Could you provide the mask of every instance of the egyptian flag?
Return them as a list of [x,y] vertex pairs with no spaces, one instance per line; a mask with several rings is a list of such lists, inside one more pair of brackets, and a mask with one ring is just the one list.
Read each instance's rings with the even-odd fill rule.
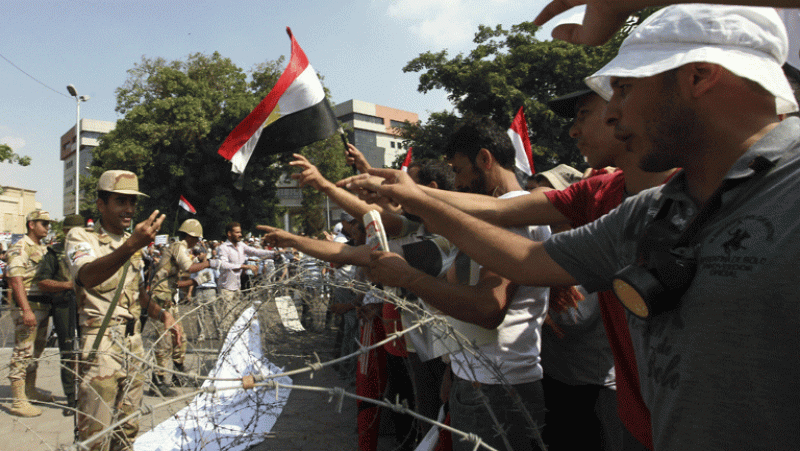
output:
[[523,171],[526,175],[531,176],[536,171],[533,163],[527,125],[522,107],[521,106],[510,128],[507,132],[515,149],[516,159],[516,167]]
[[412,160],[412,152],[413,148],[409,147],[407,154],[403,163],[402,164],[401,169],[403,172],[407,172]]
[[180,198],[179,202],[179,206],[190,213],[195,214],[196,214],[196,210],[188,201],[185,197],[181,195]]
[[232,162],[232,172],[239,174],[243,173],[250,158],[254,153],[267,155],[289,152],[312,143],[332,136],[338,128],[338,124],[316,73],[309,63],[305,54],[294,38],[288,26],[287,31],[291,40],[291,58],[286,68],[276,84],[270,92],[259,104],[229,135],[219,149],[218,153]]

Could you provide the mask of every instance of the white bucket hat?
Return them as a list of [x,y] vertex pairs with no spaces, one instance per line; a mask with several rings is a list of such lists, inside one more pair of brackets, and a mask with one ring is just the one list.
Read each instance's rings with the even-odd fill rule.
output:
[[729,6],[698,4],[685,4],[666,7],[650,16],[625,39],[616,57],[596,73],[586,78],[585,83],[607,101],[612,97],[610,77],[623,77],[642,78],[652,76],[694,62],[705,62],[721,65],[734,74],[755,81],[776,97],[777,114],[790,113],[798,110],[798,104],[782,69],[788,55],[788,41],[786,29],[774,8]]

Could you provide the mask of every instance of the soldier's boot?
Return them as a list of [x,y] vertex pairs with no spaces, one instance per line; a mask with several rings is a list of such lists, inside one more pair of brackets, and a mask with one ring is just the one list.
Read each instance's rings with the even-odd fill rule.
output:
[[23,417],[35,417],[42,414],[42,410],[29,403],[25,393],[25,381],[20,380],[16,380],[11,383],[13,401],[10,411],[12,415]]
[[175,370],[184,374],[179,375],[175,374],[172,375],[172,382],[174,386],[181,387],[197,387],[198,385],[197,374],[193,371],[187,371],[184,365],[177,363],[173,362],[173,366]]
[[154,387],[154,391],[164,397],[172,397],[177,395],[177,392],[171,388],[163,376],[155,374],[153,374],[152,378],[152,382]]
[[39,391],[35,386],[37,375],[37,371],[35,370],[30,372],[26,373],[25,386],[25,393],[27,397],[30,401],[36,402],[51,403],[56,400],[52,394]]

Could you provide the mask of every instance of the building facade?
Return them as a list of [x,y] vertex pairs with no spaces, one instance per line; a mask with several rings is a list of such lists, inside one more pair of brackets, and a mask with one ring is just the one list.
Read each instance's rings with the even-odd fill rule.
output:
[[335,105],[334,111],[340,123],[347,125],[353,130],[348,133],[348,140],[357,147],[365,156],[370,165],[377,168],[390,167],[400,155],[404,156],[407,151],[399,135],[399,128],[403,126],[405,121],[415,123],[419,121],[418,114],[354,99]]
[[[63,186],[63,211],[65,215],[75,213],[75,179],[76,171],[75,167],[76,161],[76,128],[74,126],[61,137],[60,158],[64,163]],[[81,177],[88,175],[88,169],[92,161],[92,150],[99,145],[99,141],[101,137],[115,128],[115,122],[87,119],[81,119],[80,123],[81,133],[79,159],[80,157],[79,168]],[[83,197],[82,191],[79,196]]]
[[22,234],[26,233],[26,228],[25,219],[28,213],[34,210],[42,208],[42,204],[35,199],[36,191],[28,189],[6,186],[0,187],[0,234]]

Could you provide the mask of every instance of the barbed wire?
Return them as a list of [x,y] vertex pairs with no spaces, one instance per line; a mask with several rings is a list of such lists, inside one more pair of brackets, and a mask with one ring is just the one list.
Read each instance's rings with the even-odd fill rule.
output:
[[[149,320],[142,331],[146,351],[143,358],[129,351],[123,342],[124,336],[112,334],[113,348],[124,350],[124,358],[139,363],[144,374],[159,371],[200,386],[174,397],[160,397],[160,403],[145,405],[82,442],[47,444],[48,449],[86,450],[95,442],[108,439],[117,427],[137,419],[150,423],[152,429],[156,422],[156,415],[164,410],[187,406],[191,401],[203,397],[218,398],[225,393],[242,391],[255,393],[247,400],[256,403],[256,414],[250,420],[250,425],[258,423],[271,415],[275,421],[275,403],[269,403],[260,395],[274,390],[276,403],[282,391],[298,390],[321,393],[321,402],[336,402],[336,412],[341,413],[344,398],[373,404],[447,430],[456,437],[474,444],[474,449],[496,450],[474,434],[442,424],[434,418],[428,418],[409,408],[403,400],[371,399],[349,392],[341,387],[323,387],[286,383],[279,380],[307,373],[312,380],[315,373],[356,359],[397,339],[426,328],[434,332],[437,339],[451,347],[450,353],[463,352],[471,356],[503,386],[527,424],[533,439],[543,451],[545,447],[537,424],[519,396],[504,377],[501,367],[482,353],[476,343],[456,330],[442,315],[433,314],[414,301],[399,297],[394,290],[379,290],[380,296],[414,318],[409,326],[387,334],[385,339],[366,345],[358,343],[355,352],[333,358],[321,358],[320,354],[334,353],[332,349],[307,349],[319,343],[308,334],[286,326],[287,320],[279,309],[277,298],[289,297],[296,310],[290,321],[306,320],[310,329],[323,328],[330,319],[329,307],[333,300],[333,290],[337,288],[351,290],[360,295],[377,292],[373,285],[356,280],[338,281],[294,263],[277,266],[270,274],[253,277],[253,288],[243,289],[238,304],[229,311],[219,311],[219,295],[202,300],[195,295],[190,304],[180,304],[178,319],[184,326],[188,345],[187,356],[192,355],[196,364],[191,373],[156,365],[154,351],[159,341],[172,339],[168,332],[158,334]],[[254,308],[253,320],[260,324],[259,345],[262,353],[271,363],[273,359],[300,359],[303,363],[296,368],[280,369],[270,374],[259,373],[256,368],[240,377],[212,377],[207,364],[199,355],[217,355],[218,363],[224,360],[234,338],[242,338],[248,327],[240,328],[237,336],[224,337],[217,327],[233,316],[237,316],[248,307]],[[478,396],[504,445],[510,451],[512,440],[490,406],[488,397],[478,387]],[[215,424],[218,444],[229,438],[230,432],[221,424]],[[219,449],[239,449],[236,440]],[[158,395],[149,378],[145,378],[145,386]],[[7,331],[0,330],[0,339],[8,343]],[[190,428],[186,423],[180,433],[187,437]],[[6,363],[0,372],[0,378],[10,370]],[[479,368],[462,368],[474,376]],[[195,447],[182,449],[204,449],[205,441]],[[63,405],[51,403],[46,405],[64,409]],[[270,433],[264,433],[257,438],[267,439]],[[241,404],[229,408],[242,409]],[[310,312],[310,318],[302,317]]]

